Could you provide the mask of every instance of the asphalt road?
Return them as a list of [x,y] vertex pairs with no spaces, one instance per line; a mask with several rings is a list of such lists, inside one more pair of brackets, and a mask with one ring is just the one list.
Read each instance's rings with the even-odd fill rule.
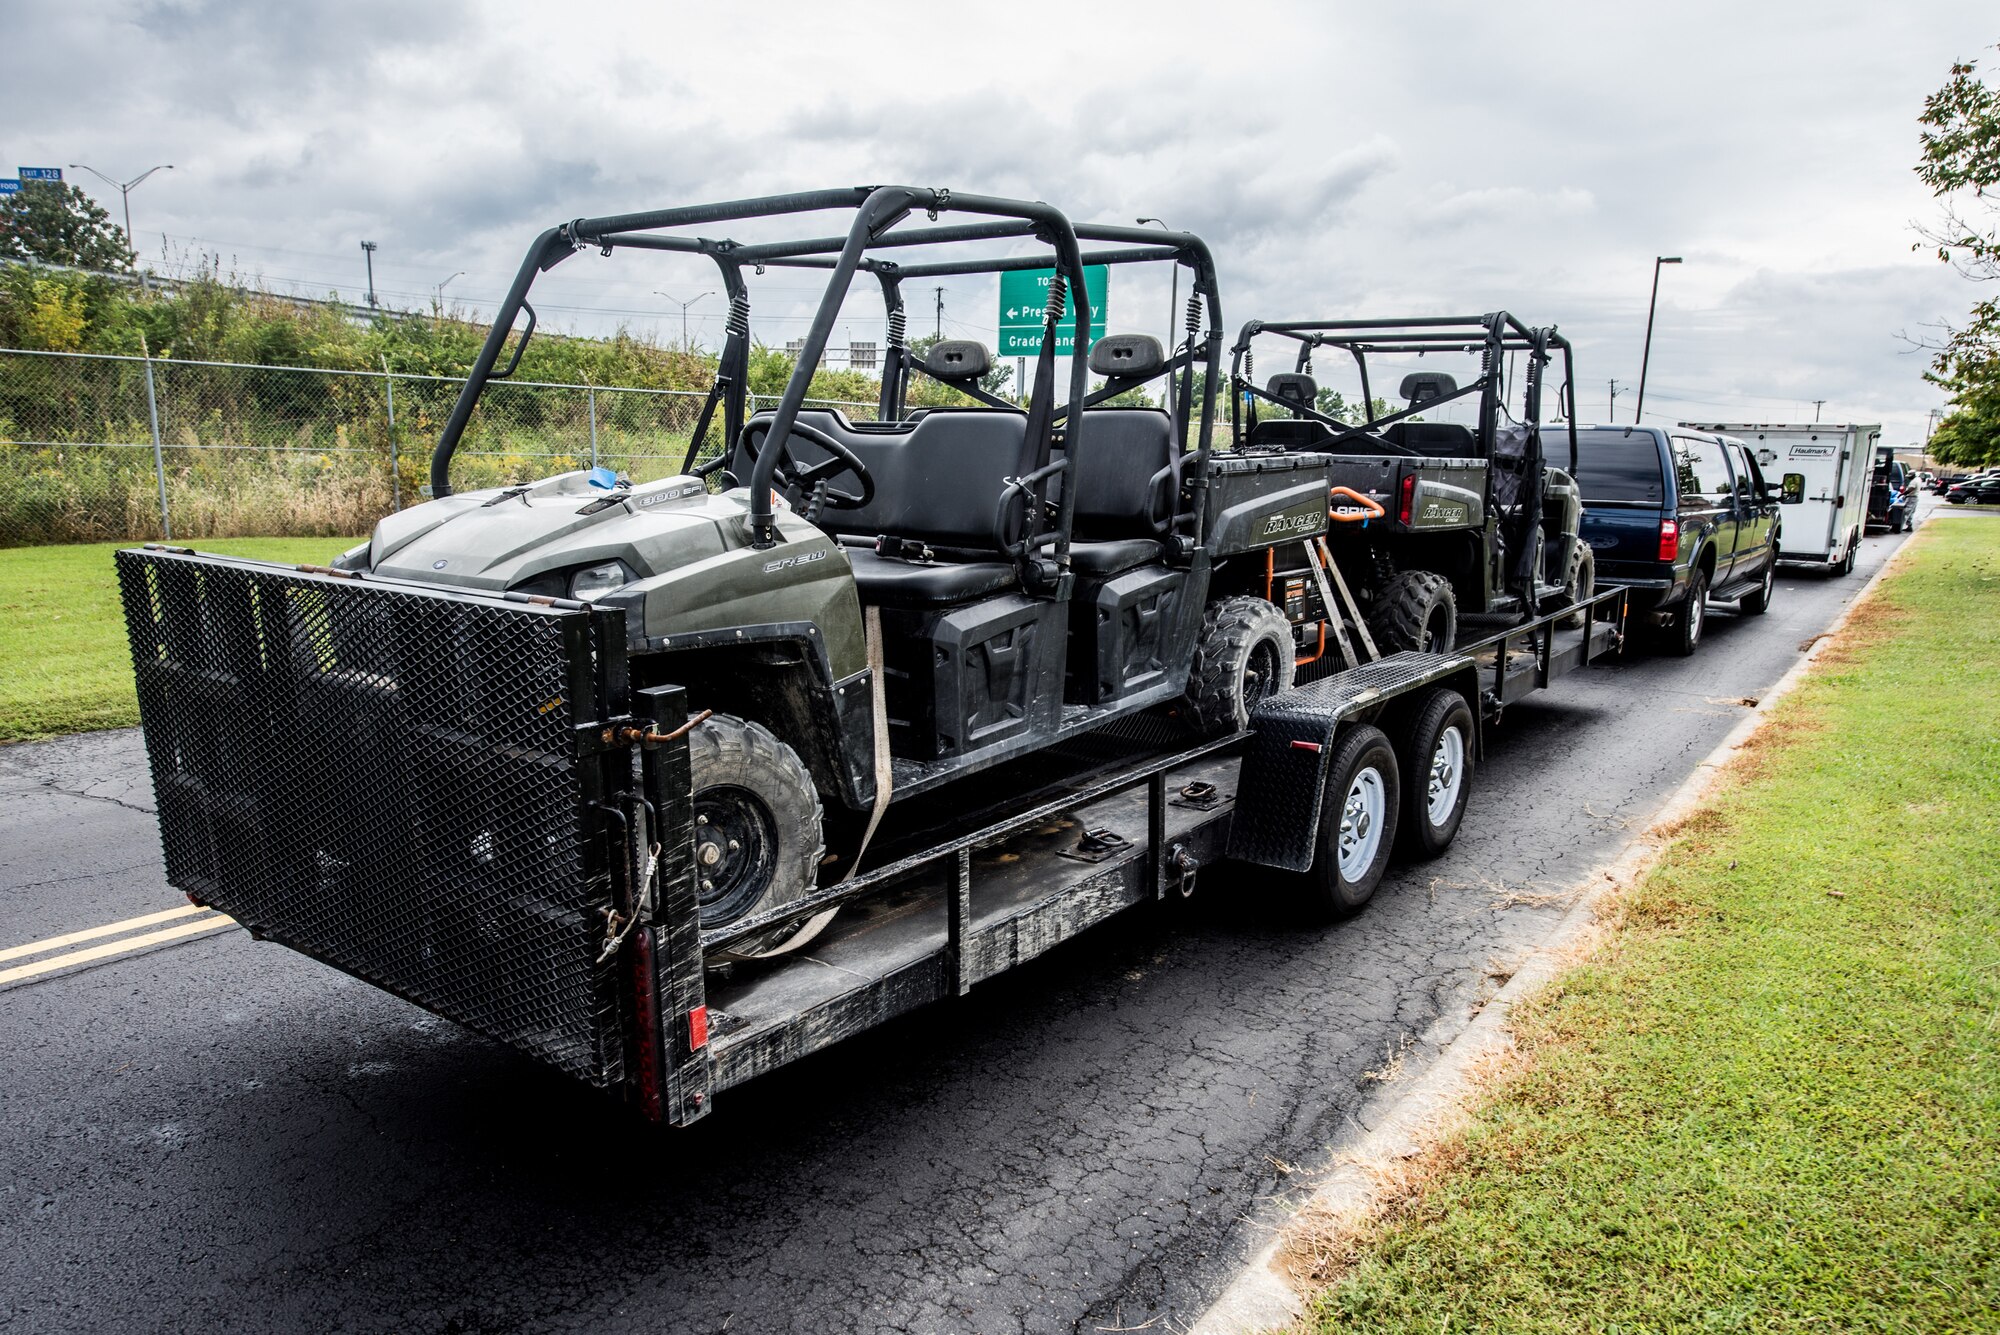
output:
[[[1350,1133],[1376,1073],[1436,1022],[1451,1032],[1563,911],[1558,893],[1619,846],[1848,602],[1901,538],[1869,537],[1854,577],[1786,576],[1765,618],[1714,614],[1693,659],[1642,658],[1581,673],[1507,712],[1455,849],[1434,864],[1396,870],[1361,917],[1329,931],[1301,931],[1214,893],[1185,916],[1132,913],[979,990],[719,1097],[713,1116],[685,1132],[651,1133],[590,1092],[338,973],[231,928],[0,988],[0,1326],[28,1331],[200,1329],[483,1332],[537,1330],[1013,1332],[1175,1328],[1198,1313],[1286,1195]],[[0,948],[178,906],[162,876],[139,735],[121,732],[0,751]]]

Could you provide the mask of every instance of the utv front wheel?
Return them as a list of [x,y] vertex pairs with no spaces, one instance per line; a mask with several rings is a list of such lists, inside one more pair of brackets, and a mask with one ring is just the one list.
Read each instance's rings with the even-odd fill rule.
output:
[[1251,596],[1231,596],[1211,606],[1205,614],[1181,708],[1194,731],[1206,736],[1223,736],[1247,729],[1252,711],[1265,699],[1291,687],[1295,663],[1291,625],[1283,613],[1269,601]]
[[[760,724],[716,713],[688,735],[695,825],[695,867],[700,924],[705,932],[781,907],[812,892],[823,851],[822,807],[808,771],[795,752]],[[721,960],[763,958],[798,948],[816,936],[836,912],[829,911],[741,940],[717,953]]]

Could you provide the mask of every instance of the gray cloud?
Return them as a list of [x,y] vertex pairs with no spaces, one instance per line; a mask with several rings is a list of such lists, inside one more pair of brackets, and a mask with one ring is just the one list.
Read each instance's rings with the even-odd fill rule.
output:
[[[377,285],[412,302],[459,268],[453,294],[491,301],[540,227],[582,214],[859,181],[896,180],[1047,199],[1080,216],[1126,222],[1144,213],[1202,233],[1218,254],[1228,319],[1515,309],[1577,338],[1587,409],[1605,380],[1635,381],[1653,255],[1684,255],[1663,286],[1648,405],[1700,415],[1794,414],[1819,397],[1832,415],[1880,417],[1907,439],[1938,399],[1894,333],[1958,315],[1973,290],[1910,249],[1910,222],[1933,212],[1912,174],[1917,107],[1950,66],[2000,36],[1983,6],[1952,0],[1913,22],[1892,7],[1832,0],[1801,25],[1789,10],[1707,2],[1661,9],[1554,3],[1490,12],[1455,4],[1154,6],[1142,23],[1036,0],[947,22],[877,24],[846,8],[772,0],[745,31],[736,12],[667,7],[601,16],[534,5],[76,1],[6,10],[10,71],[0,90],[0,152],[26,164],[83,161],[124,176],[172,160],[132,201],[142,248],[214,249],[277,285],[358,290],[360,237],[379,241]],[[647,323],[667,309],[652,289],[699,290],[700,269],[649,261],[566,265],[548,278],[555,321],[584,329]],[[1114,324],[1157,329],[1167,313],[1167,274],[1119,273],[1111,291]],[[773,342],[794,331],[813,298],[808,277],[772,274],[757,305]],[[947,283],[947,324],[990,336],[992,283]],[[859,337],[880,314],[866,293],[846,308]]]

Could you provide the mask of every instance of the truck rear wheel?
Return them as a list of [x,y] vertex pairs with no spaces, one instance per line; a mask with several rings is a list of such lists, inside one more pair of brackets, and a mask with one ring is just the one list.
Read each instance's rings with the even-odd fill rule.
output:
[[1369,628],[1377,647],[1385,653],[1413,650],[1428,653],[1449,653],[1455,641],[1456,625],[1455,597],[1449,580],[1433,571],[1404,571],[1393,578],[1376,596],[1376,607],[1369,619]]
[[1222,736],[1247,729],[1251,712],[1262,700],[1290,688],[1296,663],[1291,626],[1282,611],[1265,599],[1240,594],[1224,599],[1206,610],[1182,703],[1183,715],[1201,735]]
[[1475,726],[1471,709],[1459,691],[1439,687],[1422,696],[1408,719],[1399,753],[1403,764],[1399,848],[1412,858],[1427,859],[1441,855],[1453,842],[1463,819],[1472,787]]
[[1397,756],[1387,737],[1371,724],[1350,725],[1337,739],[1327,764],[1313,866],[1299,879],[1302,908],[1313,921],[1326,922],[1345,918],[1362,908],[1376,891],[1388,865],[1397,830],[1401,785]]
[[[714,714],[688,735],[695,828],[695,866],[701,926],[706,932],[779,907],[813,892],[823,851],[822,806],[808,771],[794,750],[760,724],[725,714]],[[828,910],[796,924],[776,928],[730,945],[717,956],[723,960],[765,958],[803,946],[821,931],[836,911]]]

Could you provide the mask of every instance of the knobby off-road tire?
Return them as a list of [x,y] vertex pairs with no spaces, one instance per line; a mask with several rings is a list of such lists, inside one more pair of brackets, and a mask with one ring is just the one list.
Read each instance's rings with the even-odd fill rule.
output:
[[1739,612],[1749,615],[1761,615],[1768,611],[1775,584],[1777,557],[1775,551],[1765,566],[1759,586],[1739,599]]
[[1202,736],[1223,736],[1247,728],[1251,711],[1264,699],[1291,688],[1295,663],[1291,624],[1277,607],[1262,598],[1240,595],[1227,598],[1207,608],[1193,657],[1182,704],[1182,713],[1191,728]]
[[[794,750],[758,723],[718,712],[689,733],[689,748],[695,819],[695,866],[702,929],[711,930],[778,907],[812,893],[824,848],[821,802],[807,769]],[[716,955],[722,961],[770,957],[803,946],[821,931],[837,910],[828,910],[794,925],[779,927],[736,943]]]
[[1297,901],[1303,915],[1317,924],[1336,921],[1354,914],[1370,900],[1385,873],[1396,838],[1402,784],[1396,754],[1388,738],[1372,725],[1356,724],[1338,735],[1327,762],[1313,866],[1297,878]]
[[1565,628],[1581,628],[1587,619],[1580,606],[1595,594],[1594,551],[1579,539],[1573,545],[1565,573],[1563,598],[1567,606],[1579,609],[1563,617],[1558,624]]
[[1415,859],[1431,859],[1448,850],[1463,820],[1473,784],[1475,721],[1470,707],[1460,692],[1439,686],[1422,696],[1402,729],[1397,750],[1403,767],[1398,850]]
[[1367,620],[1375,644],[1385,654],[1408,650],[1432,653],[1449,653],[1456,639],[1456,601],[1449,579],[1430,571],[1405,571],[1394,577],[1377,595],[1376,606]]
[[1666,628],[1666,647],[1673,656],[1690,657],[1699,645],[1706,619],[1706,600],[1710,581],[1708,573],[1698,566],[1691,574],[1686,598]]

